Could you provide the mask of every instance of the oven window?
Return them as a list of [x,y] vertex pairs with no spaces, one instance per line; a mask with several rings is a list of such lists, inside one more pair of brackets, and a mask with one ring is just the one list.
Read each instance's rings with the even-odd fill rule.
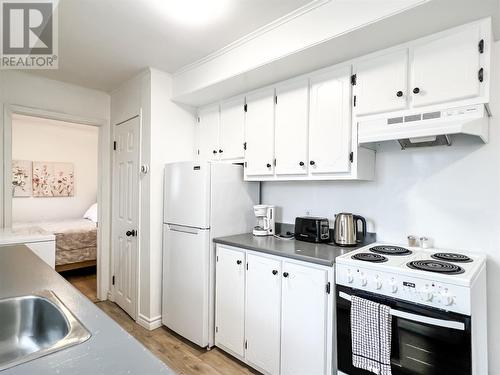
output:
[[[466,330],[460,330],[432,325],[398,317],[392,318],[391,367],[393,375],[436,375],[440,374],[471,375],[471,342],[470,317],[459,315],[417,305],[391,300],[385,300],[359,292],[355,295],[389,305],[391,308],[417,315],[430,317],[438,319],[463,322]],[[372,373],[356,368],[352,364],[352,354],[350,316],[350,302],[338,296],[337,292],[337,342],[338,364],[339,370],[349,375],[367,375]],[[344,292],[352,295],[354,291],[345,287]]]

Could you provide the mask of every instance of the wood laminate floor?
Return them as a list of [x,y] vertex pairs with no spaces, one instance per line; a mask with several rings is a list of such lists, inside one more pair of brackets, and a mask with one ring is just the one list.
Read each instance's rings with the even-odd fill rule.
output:
[[62,274],[68,281],[90,299],[102,310],[139,341],[156,356],[178,374],[187,375],[220,375],[257,374],[259,373],[217,348],[208,351],[193,344],[164,327],[159,328],[152,331],[147,330],[136,323],[119,307],[111,301],[98,301],[96,297],[96,277],[95,270],[71,271]]

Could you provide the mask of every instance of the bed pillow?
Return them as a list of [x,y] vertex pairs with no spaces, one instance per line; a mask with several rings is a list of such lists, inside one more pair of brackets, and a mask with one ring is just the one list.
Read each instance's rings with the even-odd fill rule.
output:
[[83,217],[83,218],[88,219],[96,223],[98,222],[98,214],[97,203],[92,204],[90,207],[85,213]]

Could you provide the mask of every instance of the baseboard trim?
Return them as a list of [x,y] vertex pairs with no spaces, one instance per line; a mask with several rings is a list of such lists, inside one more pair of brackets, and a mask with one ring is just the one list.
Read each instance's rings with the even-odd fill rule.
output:
[[139,314],[137,319],[137,323],[143,327],[149,330],[153,330],[158,328],[162,326],[162,319],[161,315],[158,316],[153,318],[149,318],[141,314]]

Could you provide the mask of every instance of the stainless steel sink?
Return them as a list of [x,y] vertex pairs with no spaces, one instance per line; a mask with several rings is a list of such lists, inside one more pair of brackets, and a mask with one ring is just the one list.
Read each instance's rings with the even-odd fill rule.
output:
[[31,295],[0,299],[0,371],[86,341],[91,336],[88,331],[61,302],[52,291],[42,291]]

